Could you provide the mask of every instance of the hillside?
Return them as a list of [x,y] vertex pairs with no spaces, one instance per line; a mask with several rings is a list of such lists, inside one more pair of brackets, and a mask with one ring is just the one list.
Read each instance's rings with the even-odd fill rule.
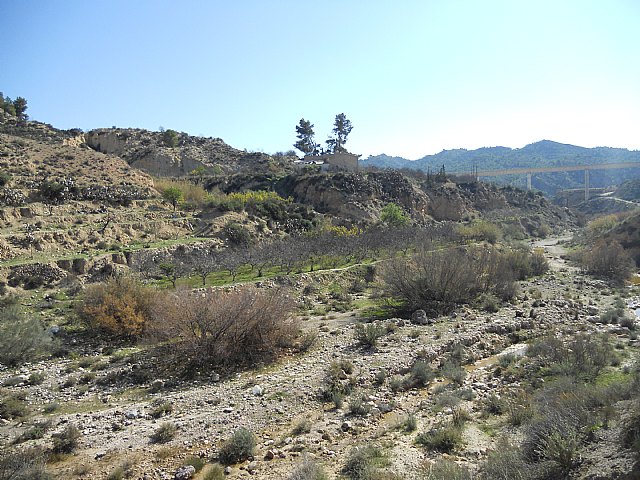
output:
[[245,171],[250,172],[280,172],[291,167],[293,157],[287,157],[283,155],[273,156],[257,152],[253,153],[236,149],[228,145],[221,138],[211,138],[197,137],[177,132],[172,145],[167,142],[164,132],[155,132],[139,129],[104,128],[90,131],[83,136],[86,144],[94,150],[123,158],[132,166],[157,176],[184,176],[199,168],[208,174],[227,174]]
[[[518,149],[503,147],[489,147],[472,150],[460,149],[446,150],[434,155],[429,155],[414,161],[383,155],[371,156],[361,162],[362,167],[395,168],[405,168],[436,172],[444,165],[447,172],[470,173],[476,168],[482,170],[521,168],[532,166],[541,167],[563,165],[582,165],[623,162],[640,162],[640,152],[625,149],[604,147],[587,148],[543,140]],[[553,173],[535,174],[532,180],[532,186],[548,195],[552,196],[560,189],[579,188],[584,180],[582,172]],[[627,179],[640,175],[640,169],[592,171],[590,181],[592,187],[603,187],[620,184]],[[516,185],[522,188],[526,187],[526,178],[497,177],[495,181]]]
[[[638,477],[637,446],[622,439],[638,395],[636,365],[639,343],[632,306],[640,305],[640,287],[619,288],[627,278],[594,279],[570,261],[564,243],[580,223],[570,209],[553,204],[540,193],[439,174],[392,170],[322,171],[318,168],[293,169],[289,157],[242,152],[219,140],[135,129],[61,130],[39,122],[19,122],[5,115],[0,118],[0,438],[0,480],[7,464],[19,472],[12,478],[201,480],[242,479],[439,480],[462,478],[580,479]],[[617,239],[637,257],[637,226],[629,216]],[[573,439],[560,456],[547,440]]]

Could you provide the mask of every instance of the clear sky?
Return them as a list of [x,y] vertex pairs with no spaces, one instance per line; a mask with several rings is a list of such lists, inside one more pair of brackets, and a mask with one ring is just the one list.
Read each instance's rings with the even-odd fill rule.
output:
[[344,112],[355,126],[346,146],[353,153],[398,155],[414,159],[446,149],[502,145],[516,148],[543,139],[585,146],[610,146],[640,149],[640,0],[200,0],[165,1],[131,0],[0,0],[0,91],[11,97],[27,97],[30,117],[61,128],[134,127],[156,130],[161,126],[198,135],[220,137],[233,146],[270,153],[291,149],[295,139],[295,126],[302,116],[315,124],[316,140],[325,142],[336,114]]

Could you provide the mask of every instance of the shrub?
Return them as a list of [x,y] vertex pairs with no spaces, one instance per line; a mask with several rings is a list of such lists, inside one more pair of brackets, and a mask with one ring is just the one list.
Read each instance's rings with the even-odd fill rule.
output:
[[487,397],[484,401],[484,410],[489,414],[500,415],[506,412],[507,406],[506,402],[498,396],[492,394]]
[[623,425],[622,434],[622,439],[624,446],[631,449],[640,457],[640,401],[636,398],[635,404],[630,415]]
[[354,398],[349,402],[349,410],[350,414],[357,416],[366,416],[371,410],[371,406],[367,403],[367,399],[363,395],[358,397]]
[[451,460],[439,459],[432,464],[427,468],[422,473],[418,478],[422,480],[472,480],[471,474],[467,468]]
[[222,230],[232,246],[238,246],[247,247],[253,243],[253,237],[251,233],[247,228],[240,224],[231,220],[224,225]]
[[151,443],[167,443],[172,440],[176,436],[177,428],[175,424],[170,422],[164,422],[154,431],[151,437]]
[[14,304],[9,304],[0,309],[0,363],[10,366],[16,366],[26,362],[32,361],[51,351],[53,342],[50,334],[36,317],[25,317],[19,306]]
[[208,468],[202,477],[202,480],[224,480],[226,477],[223,467],[217,464],[214,464]]
[[305,455],[300,463],[299,462],[286,480],[328,480],[328,477],[322,466],[319,465],[312,460],[309,456]]
[[228,440],[224,442],[219,451],[219,459],[222,464],[229,465],[241,462],[254,455],[256,444],[256,438],[252,432],[245,428],[239,428]]
[[46,457],[45,452],[40,449],[29,449],[20,451],[12,452],[7,449],[0,450],[0,480],[50,480],[52,477],[45,471]]
[[428,431],[418,434],[416,438],[416,443],[424,446],[429,449],[443,453],[450,453],[462,445],[462,433],[461,428],[452,424],[445,424]]
[[352,449],[342,470],[342,473],[351,480],[369,480],[386,478],[381,474],[383,467],[387,466],[389,462],[387,456],[379,446],[372,445],[361,447],[356,447]]
[[517,292],[516,275],[510,252],[501,252],[495,247],[458,248],[434,251],[428,246],[408,260],[400,258],[388,262],[382,272],[382,276],[387,294],[401,301],[402,309],[412,312],[421,308],[431,316],[450,313],[457,305],[470,302],[481,292],[489,293],[505,300],[513,297]]
[[14,393],[10,394],[6,392],[0,391],[0,418],[8,420],[24,417],[30,412],[26,401],[26,393]]
[[164,416],[172,413],[173,409],[173,404],[169,401],[165,401],[161,399],[157,399],[160,401],[154,402],[153,407],[154,407],[150,414],[154,418],[160,418]]
[[8,186],[11,180],[11,174],[5,171],[0,171],[0,187],[3,187]]
[[189,465],[194,467],[196,472],[200,472],[204,467],[206,464],[206,460],[200,457],[196,456],[189,456],[184,461],[185,465]]
[[367,324],[357,323],[355,329],[355,338],[359,345],[368,348],[372,348],[376,347],[378,339],[385,335],[386,331],[385,326],[372,323]]
[[447,361],[442,368],[441,372],[443,376],[449,379],[453,382],[458,385],[462,385],[463,384],[467,374],[466,370],[462,367],[451,361]]
[[154,301],[157,296],[154,290],[143,285],[131,277],[119,276],[108,280],[104,283],[92,285],[87,288],[77,308],[78,312],[83,320],[92,328],[104,330],[112,334],[120,336],[137,337],[143,334],[152,315]]
[[69,424],[63,431],[53,435],[52,437],[53,441],[53,452],[59,454],[65,454],[72,453],[75,449],[81,436],[79,429],[75,425]]
[[412,432],[416,430],[417,428],[417,417],[413,414],[409,414],[403,423],[403,427],[406,432]]
[[299,435],[303,434],[308,433],[311,431],[312,424],[311,420],[307,418],[304,418],[299,421],[295,425],[292,430],[292,434],[295,435]]
[[485,311],[490,313],[494,313],[499,311],[501,304],[500,300],[495,295],[491,294],[486,294],[481,294],[481,295],[478,299],[478,303],[481,308]]
[[481,464],[479,478],[482,480],[524,480],[536,478],[529,473],[532,471],[532,466],[526,462],[520,450],[503,440],[500,440],[496,448],[488,454],[487,459]]
[[21,434],[14,440],[14,443],[21,443],[32,440],[43,438],[44,434],[50,429],[52,425],[52,421],[44,421],[42,422],[38,422],[32,427]]
[[424,387],[435,378],[435,374],[433,370],[427,363],[420,361],[414,363],[410,373],[410,378],[409,382],[411,387]]
[[225,292],[209,292],[205,294],[181,291],[167,295],[158,306],[150,333],[160,339],[172,340],[171,348],[176,357],[181,359],[186,358],[189,366],[232,365],[244,365],[272,357],[284,347],[291,345],[299,330],[297,323],[291,316],[293,301],[282,291],[277,289],[265,290],[249,287]]
[[605,278],[616,284],[623,284],[626,280],[630,278],[634,268],[634,263],[630,256],[617,241],[607,242],[600,241],[580,256],[581,261],[589,273],[595,276]]

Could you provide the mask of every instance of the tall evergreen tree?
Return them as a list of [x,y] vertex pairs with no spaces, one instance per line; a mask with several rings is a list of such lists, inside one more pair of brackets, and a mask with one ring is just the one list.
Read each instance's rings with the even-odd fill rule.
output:
[[313,130],[314,125],[309,121],[302,118],[296,128],[298,141],[293,146],[302,152],[306,155],[316,154],[319,145],[315,143],[314,138],[315,134]]
[[15,113],[19,120],[23,120],[23,121],[28,119],[28,115],[26,115],[27,104],[27,100],[22,97],[17,97],[13,103],[15,109]]
[[333,153],[347,152],[346,148],[343,147],[353,127],[351,121],[347,119],[345,113],[339,113],[335,118],[333,131],[334,135],[327,140],[328,150]]

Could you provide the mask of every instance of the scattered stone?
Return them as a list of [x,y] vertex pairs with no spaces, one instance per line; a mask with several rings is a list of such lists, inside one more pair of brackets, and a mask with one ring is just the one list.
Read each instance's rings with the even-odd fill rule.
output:
[[195,467],[191,465],[187,465],[180,467],[176,472],[174,478],[174,480],[188,480],[192,478],[196,471]]

